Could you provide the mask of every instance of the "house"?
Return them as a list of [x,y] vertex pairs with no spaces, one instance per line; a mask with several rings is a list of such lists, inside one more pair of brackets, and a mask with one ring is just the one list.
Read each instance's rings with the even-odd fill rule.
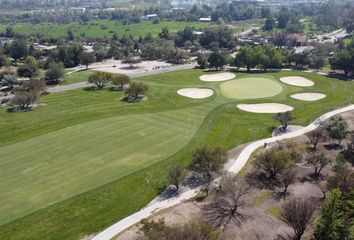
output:
[[303,47],[308,45],[308,38],[305,36],[298,34],[292,34],[288,35],[288,37],[289,41],[293,43],[293,45],[299,47]]
[[208,17],[203,17],[199,18],[199,21],[202,22],[210,22],[211,21],[211,17],[210,16]]
[[158,15],[156,14],[149,14],[142,17],[142,18],[146,20],[151,20],[155,18],[158,18]]

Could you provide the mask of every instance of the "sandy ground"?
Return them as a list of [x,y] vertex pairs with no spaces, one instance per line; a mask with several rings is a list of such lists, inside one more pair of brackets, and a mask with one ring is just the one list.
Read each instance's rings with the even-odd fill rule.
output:
[[202,99],[207,98],[213,95],[214,94],[213,90],[206,88],[185,88],[177,90],[177,93],[182,96],[194,99]]
[[200,76],[200,80],[208,82],[214,82],[225,81],[233,79],[237,76],[236,75],[232,73],[230,73],[224,72],[226,73],[221,73],[205,75]]
[[286,84],[293,85],[291,86],[307,87],[314,86],[314,82],[303,77],[295,76],[292,76],[288,77],[284,77],[280,78],[280,81]]
[[274,103],[263,103],[259,104],[238,104],[237,107],[242,110],[245,111],[255,113],[275,113],[291,111],[295,108],[292,107],[284,104]]
[[326,97],[326,95],[321,93],[301,93],[297,94],[291,95],[291,98],[298,99],[296,100],[311,101],[315,101],[320,100]]
[[[101,62],[94,63],[90,65],[88,69],[92,70],[112,73],[125,74],[131,77],[136,77],[154,74],[173,71],[186,69],[190,69],[196,67],[196,63],[179,64],[179,65],[168,63],[164,61],[159,61],[155,60],[151,61],[143,61],[140,63],[133,65],[133,69],[129,64],[125,64],[120,60],[108,59]],[[79,66],[68,70],[70,70],[69,74],[86,68],[83,66]]]

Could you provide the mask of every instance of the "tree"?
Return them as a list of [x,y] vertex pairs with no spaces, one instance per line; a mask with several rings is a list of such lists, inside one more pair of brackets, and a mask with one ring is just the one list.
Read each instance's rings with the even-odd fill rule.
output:
[[239,226],[246,220],[245,216],[238,211],[240,207],[244,206],[243,197],[249,192],[249,187],[245,181],[235,180],[233,176],[229,174],[225,174],[222,178],[220,184],[220,189],[213,196],[213,198],[210,203],[206,205],[203,209],[206,216],[216,227],[225,226],[232,222]]
[[26,56],[28,55],[28,47],[26,42],[25,39],[24,39],[20,38],[22,39],[17,39],[12,42],[9,47],[9,55],[16,60]]
[[214,69],[218,70],[221,68],[222,68],[229,63],[229,59],[227,54],[221,51],[217,50],[210,54],[208,58],[209,66],[210,68],[214,68]]
[[352,70],[353,72],[354,68],[354,49],[351,49],[345,48],[335,52],[334,57],[330,59],[330,63],[333,69],[336,69],[343,70],[346,77]]
[[267,18],[263,27],[263,28],[265,31],[269,31],[273,30],[276,24],[275,20],[274,20],[271,16]]
[[124,60],[123,58],[123,63],[129,64],[130,65],[130,69],[133,69],[135,64],[137,64],[141,62],[142,60],[140,58],[136,58],[132,56],[130,56],[126,57]]
[[319,142],[323,137],[324,139],[325,134],[324,129],[323,127],[318,127],[318,128],[314,130],[309,133],[307,133],[307,136],[310,141],[310,143],[312,146],[312,150],[315,151]]
[[291,238],[294,240],[300,240],[311,220],[313,213],[315,209],[312,203],[308,200],[292,199],[284,204],[281,209],[282,220],[289,226],[294,229],[295,236]]
[[350,230],[353,220],[351,216],[354,210],[352,205],[348,204],[348,201],[344,200],[342,192],[338,189],[334,189],[331,194],[326,200],[321,209],[320,217],[317,222],[313,236],[314,240],[350,240]]
[[336,174],[328,179],[328,188],[332,190],[336,188],[337,188],[342,192],[343,196],[347,197],[351,195],[354,190],[354,173],[351,168],[347,166],[343,166],[336,170]]
[[296,177],[296,171],[292,169],[287,169],[282,172],[280,180],[284,188],[283,192],[284,196],[287,194],[288,187],[295,181]]
[[247,68],[247,72],[250,72],[250,69],[256,67],[258,63],[258,58],[257,54],[252,47],[248,46],[244,46],[246,47],[241,47],[239,51],[234,60],[233,65],[237,66],[238,67],[245,67]]
[[198,64],[200,69],[204,69],[208,68],[209,64],[208,60],[208,56],[205,54],[199,54],[197,58],[197,64]]
[[111,83],[112,78],[112,74],[104,72],[97,72],[92,74],[91,74],[88,79],[88,83],[93,84],[95,85],[97,89],[103,89],[110,81]]
[[275,120],[279,121],[282,126],[282,129],[285,131],[289,124],[294,118],[291,111],[286,111],[288,112],[284,112],[278,113],[274,116]]
[[112,83],[117,86],[118,86],[118,90],[121,91],[123,90],[125,85],[130,85],[131,81],[130,77],[124,74],[117,74],[119,75],[114,75],[112,78]]
[[92,53],[85,53],[85,52],[80,55],[80,63],[86,66],[86,71],[88,68],[89,64],[94,63],[96,59],[96,56]]
[[168,177],[167,177],[169,185],[173,185],[176,187],[176,191],[180,190],[179,189],[180,184],[182,183],[186,176],[186,171],[182,166],[176,165],[177,166],[172,166],[172,167],[168,169],[168,174],[167,172]]
[[297,154],[295,154],[296,150],[292,149],[285,150],[280,148],[271,148],[273,149],[266,150],[257,155],[254,163],[256,167],[262,169],[268,174],[268,178],[271,179],[275,179],[277,175],[286,169],[290,169],[298,160]]
[[345,121],[342,117],[335,117],[331,119],[329,124],[327,126],[327,130],[329,137],[333,139],[338,140],[338,145],[341,146],[341,144],[342,140],[346,138],[348,134],[348,127]]
[[213,147],[204,146],[196,148],[193,152],[192,157],[191,169],[200,174],[202,182],[203,182],[206,193],[208,193],[209,184],[210,184],[215,174],[220,171],[227,158],[226,152],[223,148],[219,147]]
[[266,72],[268,68],[280,68],[282,65],[283,58],[281,54],[277,49],[272,46],[259,46],[255,48],[255,50],[258,56],[258,63],[264,70]]
[[147,93],[148,89],[148,86],[142,83],[138,83],[132,82],[129,89],[127,89],[125,93],[129,102],[135,102],[139,100],[139,99],[143,99],[143,96]]
[[39,93],[33,91],[17,90],[15,93],[14,97],[11,99],[11,103],[14,105],[19,107],[19,109],[23,110],[28,109],[30,105],[36,103],[39,99]]
[[36,59],[32,56],[27,56],[24,62],[25,62],[25,64],[20,66],[17,71],[18,76],[22,77],[26,77],[30,78],[34,76],[38,75],[38,68]]
[[171,38],[171,34],[170,36],[169,29],[166,27],[164,27],[159,34],[159,38],[167,40],[170,40]]
[[314,172],[315,176],[319,176],[324,167],[328,165],[331,161],[330,159],[326,157],[323,153],[311,153],[307,158],[307,162],[308,164],[313,166],[314,168]]
[[50,82],[59,83],[62,77],[64,76],[65,72],[63,63],[59,62],[60,63],[50,63],[46,72],[46,79]]
[[3,84],[7,86],[11,90],[13,90],[19,83],[16,76],[13,74],[4,74],[3,77]]
[[354,163],[354,135],[352,135],[347,142],[344,149],[340,152],[340,157],[342,157],[345,161],[349,162],[353,167]]

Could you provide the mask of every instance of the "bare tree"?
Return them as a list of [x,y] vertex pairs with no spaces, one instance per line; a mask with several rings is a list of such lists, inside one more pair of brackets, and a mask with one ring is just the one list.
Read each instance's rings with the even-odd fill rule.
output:
[[278,113],[274,116],[275,120],[278,120],[282,126],[283,130],[285,131],[289,124],[294,118],[291,111],[286,111],[288,112]]
[[175,186],[176,187],[176,191],[180,190],[179,189],[180,184],[182,183],[186,176],[186,171],[182,166],[176,165],[177,166],[172,166],[168,171],[168,183]]
[[300,240],[310,222],[315,209],[313,204],[308,200],[294,199],[292,199],[284,204],[281,209],[282,220],[289,226],[294,229],[294,237],[291,238],[294,240]]
[[321,126],[313,131],[307,134],[307,136],[309,139],[312,146],[312,150],[315,151],[319,142],[325,135],[324,129]]
[[336,188],[340,189],[342,193],[346,196],[350,195],[353,190],[354,192],[354,171],[348,166],[343,166],[336,170],[336,174],[328,179],[328,188],[331,190]]
[[293,169],[288,169],[284,171],[283,171],[281,175],[280,181],[284,188],[283,193],[285,196],[287,193],[288,187],[295,181],[296,177],[296,171]]
[[315,176],[319,176],[320,175],[323,168],[328,165],[331,161],[330,159],[326,157],[323,153],[312,153],[308,156],[307,161],[307,162],[310,166],[311,164],[314,168],[314,172]]
[[222,178],[220,184],[220,189],[218,189],[210,203],[206,205],[203,209],[206,217],[213,223],[213,225],[218,227],[222,226],[226,226],[232,222],[239,226],[246,220],[245,216],[238,211],[240,207],[244,206],[243,197],[249,192],[249,187],[245,181],[241,180],[235,180],[231,174],[225,174]]

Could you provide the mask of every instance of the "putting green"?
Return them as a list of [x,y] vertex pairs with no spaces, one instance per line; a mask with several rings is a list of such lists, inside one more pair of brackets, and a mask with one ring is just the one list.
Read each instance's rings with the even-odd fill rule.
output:
[[223,95],[227,98],[234,99],[247,99],[264,98],[274,96],[280,94],[282,91],[282,86],[274,80],[267,78],[259,78],[249,77],[237,79],[223,83],[219,86]]

